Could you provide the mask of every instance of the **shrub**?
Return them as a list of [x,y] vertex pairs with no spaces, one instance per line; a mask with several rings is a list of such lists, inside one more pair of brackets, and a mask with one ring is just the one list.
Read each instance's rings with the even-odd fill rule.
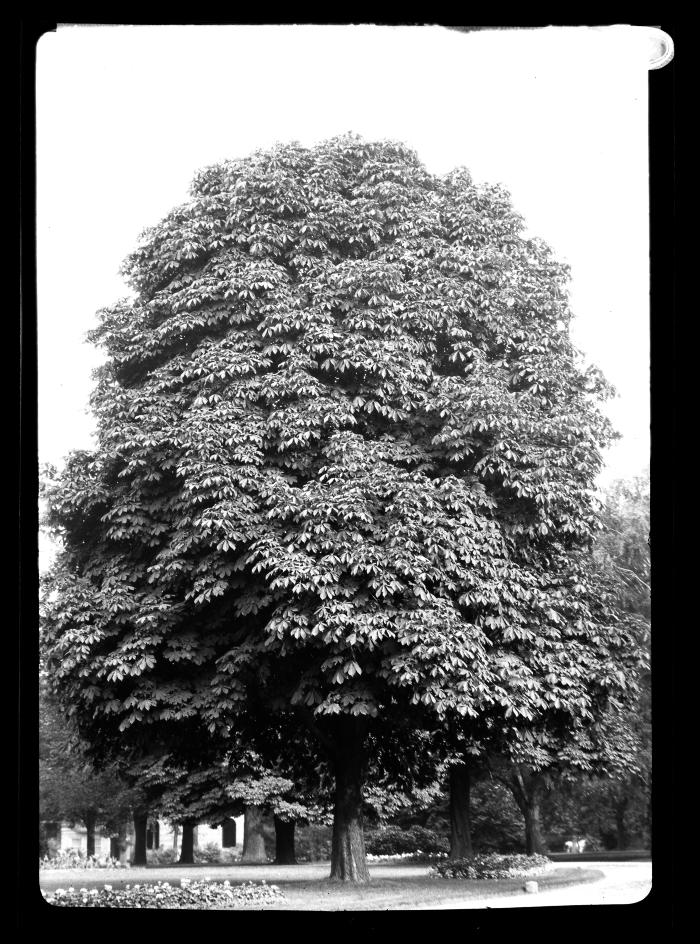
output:
[[231,864],[240,860],[241,853],[232,847],[230,848],[222,848],[220,851],[219,862],[224,865]]
[[220,846],[213,842],[211,842],[202,847],[198,847],[194,849],[194,859],[195,863],[200,864],[204,863],[211,864],[220,862],[221,858],[222,850]]
[[472,791],[471,810],[471,822],[472,838],[475,852],[482,854],[495,853],[505,854],[525,853],[524,831],[523,818],[510,791],[500,783],[490,780],[482,780],[475,784]]
[[533,855],[513,854],[508,855],[486,854],[463,859],[449,860],[436,864],[431,870],[431,874],[442,878],[497,879],[518,878],[538,873],[547,868],[552,862],[545,856],[537,854]]
[[295,854],[298,861],[325,861],[331,858],[331,842],[332,836],[330,827],[314,825],[309,825],[302,827],[297,827],[295,834]]
[[128,885],[115,891],[108,883],[101,889],[58,889],[54,892],[41,891],[45,899],[51,905],[62,907],[145,908],[158,909],[167,908],[182,909],[211,908],[225,908],[243,904],[258,904],[284,901],[284,896],[276,885],[268,885],[264,881],[259,884],[251,882],[233,886],[229,882],[215,883],[205,879],[201,881],[189,881],[184,878],[179,886],[164,882]]
[[172,847],[161,847],[156,849],[147,851],[147,861],[149,865],[169,865],[177,862],[178,854]]
[[386,826],[372,830],[368,830],[365,837],[365,843],[367,852],[374,856],[392,856],[408,854],[413,855],[419,854],[428,856],[449,852],[449,843],[446,837],[432,830],[418,826],[403,829],[397,826]]

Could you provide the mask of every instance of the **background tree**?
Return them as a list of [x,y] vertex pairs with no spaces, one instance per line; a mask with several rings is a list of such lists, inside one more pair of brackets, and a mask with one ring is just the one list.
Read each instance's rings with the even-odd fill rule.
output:
[[545,798],[544,807],[552,828],[572,839],[574,833],[596,837],[605,845],[626,849],[632,833],[643,843],[649,842],[651,825],[651,680],[648,662],[650,651],[650,497],[649,478],[647,474],[613,483],[603,495],[603,530],[594,547],[594,564],[601,573],[615,577],[616,602],[633,631],[636,645],[645,664],[638,674],[638,687],[631,702],[619,711],[607,736],[610,745],[624,745],[627,762],[606,770],[606,776],[598,777],[585,773],[579,777],[555,783],[554,790]]
[[476,186],[464,169],[436,178],[402,143],[368,143],[350,135],[309,149],[292,144],[206,169],[194,180],[190,200],[149,231],[123,268],[136,294],[103,311],[92,337],[107,353],[91,403],[97,419],[97,450],[73,454],[47,490],[48,522],[65,542],[52,579],[53,602],[47,603],[45,643],[56,689],[74,709],[85,736],[95,744],[120,738],[167,737],[172,725],[198,719],[219,737],[232,732],[238,714],[261,702],[312,732],[335,778],[332,878],[368,881],[362,827],[368,741],[416,707],[428,728],[445,717],[532,716],[554,704],[570,717],[594,715],[619,682],[607,669],[630,642],[612,612],[600,613],[582,559],[598,524],[591,489],[610,431],[595,402],[608,392],[599,372],[582,369],[568,334],[567,271],[540,240],[528,238],[502,187]]
[[95,855],[95,840],[98,827],[116,834],[122,821],[131,815],[131,810],[138,797],[121,778],[117,769],[112,766],[97,772],[91,764],[73,727],[47,692],[45,684],[41,684],[39,708],[39,816],[41,821],[80,823],[85,827],[87,836],[87,856]]

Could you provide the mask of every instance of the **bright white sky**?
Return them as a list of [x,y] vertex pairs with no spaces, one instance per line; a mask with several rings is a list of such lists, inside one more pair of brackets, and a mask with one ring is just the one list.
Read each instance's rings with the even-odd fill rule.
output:
[[196,168],[294,138],[306,146],[350,130],[370,139],[395,138],[411,145],[431,172],[440,173],[465,164],[477,180],[504,183],[533,234],[544,238],[571,267],[575,342],[617,388],[619,395],[607,410],[623,439],[611,449],[602,482],[643,472],[649,455],[648,224],[647,103],[649,40],[643,27],[555,28],[464,33],[436,27],[314,26],[63,27],[41,38],[37,52],[38,297],[39,458],[57,464],[69,450],[91,446],[92,418],[85,412],[99,353],[84,341],[97,309],[128,293],[117,271],[141,232],[184,199]]

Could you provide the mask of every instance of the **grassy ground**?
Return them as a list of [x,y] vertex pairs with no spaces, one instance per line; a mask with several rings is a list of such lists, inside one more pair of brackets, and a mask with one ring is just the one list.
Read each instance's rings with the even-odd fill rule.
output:
[[[348,886],[328,881],[329,863],[316,863],[308,865],[288,866],[165,866],[116,870],[82,870],[44,871],[40,872],[40,885],[47,890],[70,886],[91,888],[111,884],[115,890],[127,884],[162,881],[179,882],[180,877],[200,879],[207,875],[212,881],[228,880],[233,883],[263,880],[278,885],[286,898],[285,903],[264,905],[266,910],[390,910],[426,906],[446,907],[452,901],[474,900],[504,895],[523,895],[524,879],[477,881],[430,878],[426,866],[376,863],[370,867],[372,882],[367,886]],[[554,868],[536,878],[541,890],[593,882],[602,876],[598,870],[579,868]]]

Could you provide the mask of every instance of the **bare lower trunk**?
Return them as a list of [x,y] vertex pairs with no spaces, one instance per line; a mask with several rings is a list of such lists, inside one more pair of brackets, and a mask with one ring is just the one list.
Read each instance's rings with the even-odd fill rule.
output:
[[474,856],[470,826],[470,789],[471,781],[469,768],[463,764],[450,766],[449,775],[450,801],[450,823],[451,827],[450,842],[450,858],[454,859]]
[[275,863],[285,865],[296,864],[295,851],[295,825],[294,821],[284,821],[275,815],[274,820],[275,831],[276,853]]
[[128,849],[129,841],[128,837],[129,825],[127,821],[120,823],[116,840],[115,858],[118,858],[122,864],[126,864],[128,860]]
[[177,852],[179,835],[179,827],[176,823],[173,827],[173,834],[172,847],[174,852]]
[[362,802],[362,777],[365,722],[361,719],[347,716],[339,719],[336,730],[336,748],[334,760],[336,783],[332,846],[331,880],[359,883],[366,883],[371,881],[367,865],[363,829]]
[[186,822],[182,824],[182,839],[180,856],[179,860],[179,864],[194,864],[195,827],[195,822]]
[[251,805],[245,808],[244,825],[244,838],[241,862],[246,863],[267,863],[267,856],[263,831],[263,812],[260,806]]
[[546,850],[541,826],[540,803],[545,785],[545,779],[538,773],[524,775],[516,766],[509,781],[510,788],[524,818],[525,824],[525,842],[527,854],[543,854]]
[[95,843],[96,821],[97,818],[95,812],[91,811],[85,815],[85,822],[87,837],[87,846],[86,853],[88,857],[95,855]]
[[527,806],[523,811],[525,823],[526,853],[530,855],[535,854],[542,854],[545,850],[545,844],[542,834],[539,799],[537,798],[531,798]]
[[135,836],[134,839],[134,849],[132,865],[147,865],[147,833],[148,811],[134,811],[133,815]]

